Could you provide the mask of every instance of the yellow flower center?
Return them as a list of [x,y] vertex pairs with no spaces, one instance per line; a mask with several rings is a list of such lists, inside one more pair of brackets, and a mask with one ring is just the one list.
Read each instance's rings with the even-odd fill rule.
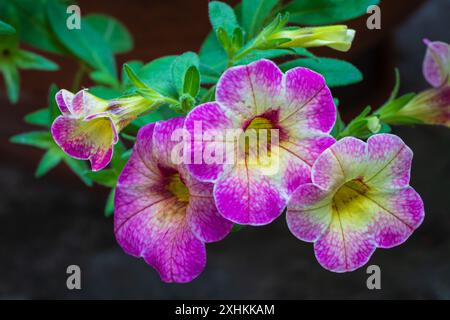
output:
[[166,189],[172,194],[181,202],[189,202],[189,190],[183,181],[178,173],[176,173],[171,176],[167,185]]
[[365,211],[366,199],[365,194],[368,192],[369,188],[362,180],[358,179],[354,179],[345,183],[338,189],[333,198],[333,207],[335,212],[342,216],[349,216],[356,213],[360,213]]

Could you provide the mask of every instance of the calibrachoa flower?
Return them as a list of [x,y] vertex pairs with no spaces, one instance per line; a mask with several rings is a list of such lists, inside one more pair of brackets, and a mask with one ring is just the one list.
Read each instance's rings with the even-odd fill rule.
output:
[[348,51],[351,47],[355,34],[355,30],[349,28],[345,25],[332,25],[334,26],[311,27],[306,27],[279,31],[271,35],[268,40],[283,39],[290,39],[290,41],[282,43],[279,47],[301,47],[305,48],[312,47],[326,46],[339,51]]
[[444,42],[436,41],[432,42],[426,39],[424,41],[428,48],[426,54],[423,64],[423,72],[426,79],[433,87],[439,87],[450,84],[450,45]]
[[155,104],[138,95],[115,99],[107,101],[94,96],[86,90],[81,90],[75,95],[68,91],[63,89],[56,94],[56,101],[62,113],[53,123],[51,130],[54,139],[64,152],[74,158],[84,160],[90,160],[93,172],[103,169],[110,162],[113,152],[113,147],[118,141],[118,133],[138,116],[144,112],[150,111],[155,105]]
[[[426,124],[441,125],[450,127],[450,46],[446,43],[437,41],[433,43],[426,39],[425,42],[428,47],[423,66],[423,72],[426,79],[434,88],[422,92],[418,94],[405,106],[396,113],[396,116],[399,116],[398,120],[402,121],[402,116],[415,119]],[[396,124],[395,118],[391,123]]]
[[189,282],[202,272],[206,262],[205,242],[211,242],[221,240],[230,232],[232,224],[220,216],[216,208],[212,194],[213,185],[209,183],[199,182],[188,173],[184,165],[175,165],[171,159],[171,153],[175,145],[171,138],[173,131],[182,128],[184,118],[175,118],[170,120],[147,125],[140,130],[130,159],[120,175],[116,189],[114,222],[115,234],[118,242],[127,253],[136,257],[143,257],[146,262],[157,270],[164,282]]
[[312,183],[301,186],[295,191],[288,205],[287,219],[290,230],[299,239],[314,243],[315,254],[319,262],[324,268],[336,272],[353,271],[366,263],[376,248],[391,248],[404,242],[421,223],[424,217],[423,201],[413,188],[409,186],[411,164],[413,153],[398,136],[387,134],[379,134],[369,138],[367,143],[352,137],[342,139],[325,151],[314,163],[312,171]]
[[335,122],[336,111],[330,91],[321,75],[305,68],[295,68],[283,74],[274,63],[268,60],[260,60],[249,65],[235,67],[226,71],[218,82],[216,93],[216,102],[203,104],[193,109],[188,115],[185,122],[185,129],[195,141],[187,141],[194,151],[206,149],[210,142],[205,142],[195,131],[196,123],[201,123],[204,129],[226,130],[233,129],[248,130],[273,129],[278,130],[279,144],[276,156],[279,167],[275,174],[264,165],[249,163],[249,159],[231,164],[210,164],[206,162],[189,164],[188,169],[196,177],[203,181],[215,182],[214,193],[217,207],[222,215],[229,220],[239,224],[262,225],[269,223],[279,216],[285,207],[288,197],[299,185],[310,182],[310,169],[316,158],[335,141],[329,134]]

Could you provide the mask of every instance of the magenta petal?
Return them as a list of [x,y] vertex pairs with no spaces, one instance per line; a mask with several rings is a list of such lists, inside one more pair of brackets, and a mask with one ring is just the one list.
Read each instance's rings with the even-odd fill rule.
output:
[[332,130],[336,119],[336,110],[331,93],[325,82],[323,76],[311,70],[304,68],[296,68],[289,70],[286,74],[286,95],[284,105],[280,110],[280,122],[294,134],[300,135],[304,132],[313,131],[328,133]]
[[282,192],[275,182],[271,180],[270,176],[264,176],[256,169],[248,169],[244,166],[237,166],[225,177],[217,182],[214,189],[214,195],[219,212],[227,219],[238,224],[259,225],[269,224],[281,214],[286,204],[286,200],[287,196]]
[[270,109],[278,108],[279,104],[279,99],[282,92],[282,86],[283,74],[273,61],[262,59],[245,66],[234,67],[227,70],[222,76],[217,84],[216,95],[216,100],[224,109],[233,112],[238,116],[247,119],[258,115],[264,113]]
[[426,54],[423,64],[423,72],[426,79],[433,87],[439,87],[445,84],[449,80],[450,72],[450,45],[446,43],[438,41],[432,42],[426,39],[424,41],[428,48]]
[[[183,135],[180,135],[179,140],[176,140],[175,131],[183,132],[183,126],[185,117],[179,117],[164,121],[160,121],[156,123],[154,128],[152,145],[153,151],[153,155],[160,164],[169,168],[176,168],[178,164],[182,163],[183,158],[182,157],[183,148],[184,144]],[[181,157],[178,159],[176,155]],[[180,159],[180,163],[176,161]]]
[[63,115],[67,115],[71,113],[71,111],[70,111],[74,94],[65,89],[61,89],[61,90],[57,92],[56,97],[55,95],[56,102],[59,108]]
[[[186,118],[184,125],[184,129],[189,133],[189,139],[186,140],[185,146],[186,150],[190,150],[189,155],[190,163],[186,165],[190,173],[201,181],[215,181],[224,169],[226,156],[225,155],[227,145],[224,141],[226,134],[226,130],[234,127],[233,123],[217,103],[206,103],[195,108],[190,112]],[[209,161],[203,156],[204,150],[222,150],[222,161]],[[213,141],[207,141],[206,136],[207,132],[223,136],[223,138],[209,139]]]

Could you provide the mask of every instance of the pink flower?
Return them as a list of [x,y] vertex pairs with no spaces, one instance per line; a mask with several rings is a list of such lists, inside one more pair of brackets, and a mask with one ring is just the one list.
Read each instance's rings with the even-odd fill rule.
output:
[[216,91],[216,102],[203,104],[193,109],[187,116],[184,127],[193,139],[186,142],[193,154],[198,152],[203,153],[218,143],[229,145],[235,141],[208,142],[196,132],[196,124],[201,123],[204,130],[226,131],[231,129],[240,130],[245,134],[251,129],[257,132],[258,139],[269,130],[274,130],[278,133],[279,143],[268,150],[272,162],[268,165],[254,160],[255,155],[245,149],[245,160],[232,163],[208,163],[204,160],[200,163],[191,163],[187,167],[192,174],[200,180],[214,183],[214,195],[218,209],[225,218],[238,224],[261,225],[268,224],[281,214],[291,193],[300,185],[309,182],[312,165],[317,157],[336,141],[329,134],[335,122],[336,111],[330,91],[321,75],[305,68],[295,68],[283,74],[275,64],[268,60],[260,60],[249,65],[231,68],[224,73],[218,83]]
[[171,137],[174,130],[182,128],[185,118],[175,118],[170,120],[147,125],[140,130],[130,159],[119,178],[116,191],[115,202],[114,227],[117,241],[128,254],[137,257],[143,257],[146,262],[157,270],[162,280],[166,282],[189,282],[199,275],[205,267],[206,260],[205,243],[222,240],[230,231],[233,224],[220,216],[214,203],[213,194],[213,184],[201,182],[190,175],[183,164],[174,164],[171,159],[171,153],[175,145]]
[[424,217],[424,209],[422,200],[415,190],[409,186],[411,164],[413,153],[398,136],[387,134],[378,134],[369,138],[367,143],[352,137],[342,139],[325,151],[314,163],[312,171],[312,182],[299,187],[292,196],[288,205],[287,220],[289,228],[294,235],[301,240],[314,243],[315,257],[323,267],[333,272],[345,272],[352,271],[366,264],[377,247],[390,248],[401,244],[419,227]]
[[428,48],[426,54],[423,64],[423,72],[426,79],[433,87],[440,87],[444,85],[448,85],[450,80],[450,45],[444,42],[437,41],[433,42],[427,39],[424,39],[424,43],[426,44]]

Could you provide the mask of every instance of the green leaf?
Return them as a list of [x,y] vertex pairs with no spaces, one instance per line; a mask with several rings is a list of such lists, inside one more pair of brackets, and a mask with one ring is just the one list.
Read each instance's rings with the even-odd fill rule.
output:
[[58,38],[70,52],[93,68],[110,74],[115,77],[116,75],[115,60],[111,49],[99,33],[83,20],[82,19],[81,29],[68,29],[66,25],[67,15],[66,10],[66,6],[61,3],[53,1],[49,1],[47,4],[47,11],[50,22],[51,28]]
[[200,73],[197,67],[195,66],[190,66],[186,72],[183,84],[183,92],[189,94],[193,97],[196,97],[199,92],[200,88]]
[[49,125],[50,126],[53,122],[61,113],[56,101],[55,97],[57,92],[59,91],[58,87],[54,84],[52,84],[49,89],[48,98],[49,108],[48,106],[49,118],[50,118]]
[[108,187],[113,187],[115,186],[117,182],[118,174],[116,170],[112,169],[103,169],[103,170],[95,172],[91,171],[87,171],[85,174],[89,179],[101,185]]
[[381,116],[379,118],[384,119],[389,118],[394,115],[400,110],[417,95],[414,93],[408,93],[396,99],[390,101],[384,105],[374,113]]
[[89,170],[89,169],[85,161],[78,160],[74,159],[69,156],[64,154],[64,156],[63,160],[76,175],[88,186],[92,186],[93,184],[92,180],[84,174]]
[[48,108],[44,108],[28,114],[24,117],[24,121],[29,124],[40,126],[48,127],[51,125],[50,121],[49,112]]
[[235,13],[231,7],[225,3],[218,1],[210,1],[209,4],[209,16],[212,26],[213,26],[213,30],[217,32],[219,28],[222,28],[227,34],[229,36],[233,35],[235,29],[239,27]]
[[0,35],[10,34],[14,34],[16,31],[16,29],[10,25],[0,20]]
[[348,62],[340,60],[328,58],[303,58],[283,63],[280,67],[284,72],[295,67],[305,67],[313,70],[323,75],[329,87],[334,87],[347,85],[359,82],[363,79],[361,72],[354,66]]
[[106,73],[102,71],[97,71],[97,70],[90,73],[90,78],[95,82],[99,84],[105,85],[116,88],[120,86],[120,84],[116,77],[114,77],[108,73]]
[[174,85],[178,92],[180,96],[184,93],[184,83],[186,79],[186,74],[189,69],[193,66],[198,69],[199,63],[199,58],[196,53],[190,52],[186,52],[175,59],[172,64],[171,71],[173,81]]
[[92,14],[85,17],[85,22],[89,23],[102,37],[104,41],[108,44],[114,53],[124,53],[130,51],[133,47],[133,41],[132,37],[126,27],[121,22],[114,18],[110,16],[99,14]]
[[58,148],[54,147],[55,148],[50,148],[44,155],[39,164],[35,173],[35,178],[39,178],[43,176],[60,163],[62,159],[62,153]]
[[290,22],[301,24],[310,24],[314,25],[319,24],[329,24],[352,19],[365,14],[369,6],[379,4],[379,0],[313,0],[315,1],[307,0],[294,0],[286,6],[285,11],[290,13]]
[[132,85],[138,89],[147,89],[149,86],[144,83],[138,76],[133,69],[126,64],[124,64],[123,67],[123,73],[127,75],[128,78]]
[[242,26],[247,33],[247,39],[253,38],[262,28],[266,19],[272,11],[275,6],[279,3],[279,0],[243,0],[242,5],[241,16]]
[[172,64],[177,57],[178,56],[167,56],[152,61],[144,66],[137,72],[137,76],[146,84],[162,94],[169,97],[176,98],[178,97],[177,91],[174,85],[173,85],[171,72],[170,72]]
[[21,69],[32,69],[37,70],[54,71],[59,69],[58,65],[44,57],[35,53],[28,51],[23,50],[19,50],[15,55],[14,60],[17,66]]
[[228,58],[227,54],[217,39],[214,33],[210,32],[202,45],[199,54],[200,62],[200,70],[202,77],[202,84],[205,77],[209,76],[216,77],[220,77],[221,73],[226,69]]
[[113,215],[114,211],[114,204],[115,192],[115,188],[112,188],[108,196],[105,206],[105,212],[104,210],[105,217],[109,217],[109,216]]
[[16,66],[10,63],[6,63],[8,64],[4,64],[0,65],[0,69],[3,74],[4,79],[7,93],[10,102],[14,104],[17,103],[19,97],[20,87],[20,76],[16,67]]
[[233,224],[232,230],[233,234],[234,232],[238,232],[245,228],[246,226],[247,225]]
[[95,96],[96,96],[102,99],[108,100],[116,98],[122,95],[123,94],[119,91],[115,89],[109,88],[111,87],[101,86],[95,86],[89,88],[89,92]]
[[[143,66],[144,65],[142,61],[134,60],[132,60],[125,63],[137,74],[139,73]],[[122,70],[122,74],[121,76],[122,82],[122,86],[125,88],[131,84],[129,79],[126,73]]]
[[34,132],[29,132],[16,135],[10,138],[10,142],[20,144],[32,146],[43,149],[48,149],[52,147],[56,146],[50,133],[46,131],[32,131]]
[[339,136],[341,132],[345,129],[345,124],[342,119],[339,111],[337,111],[337,116],[335,124],[330,134],[335,138]]

